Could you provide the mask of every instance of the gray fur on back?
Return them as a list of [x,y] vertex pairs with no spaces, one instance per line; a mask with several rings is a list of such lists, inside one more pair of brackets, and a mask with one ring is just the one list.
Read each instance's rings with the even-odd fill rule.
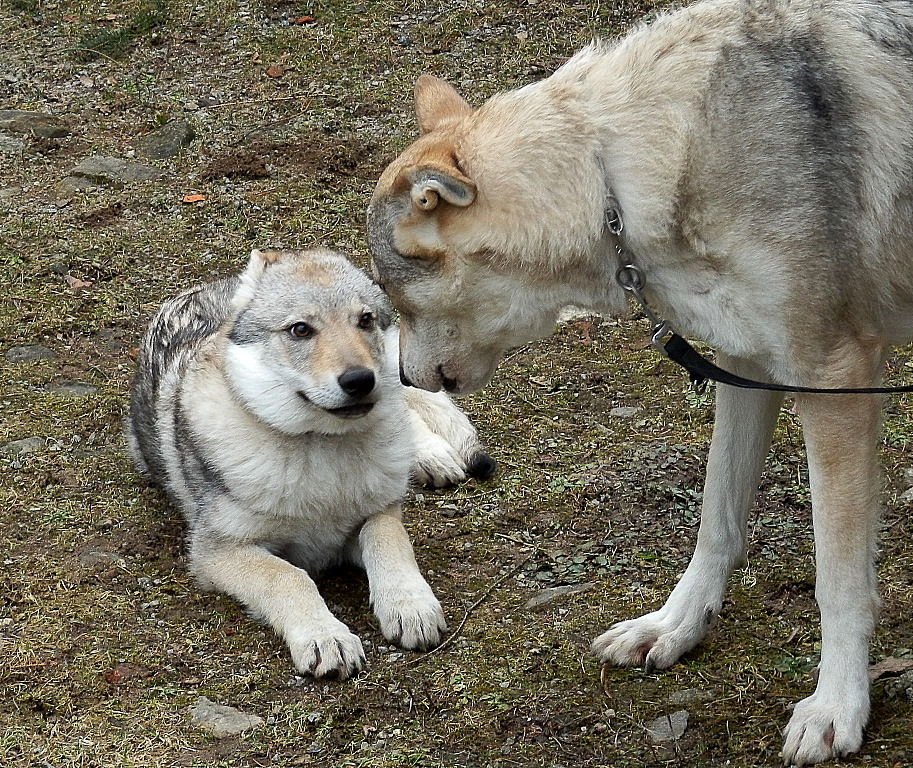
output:
[[160,487],[167,488],[167,473],[157,423],[157,409],[162,381],[166,375],[182,378],[185,367],[201,343],[218,331],[231,315],[231,299],[238,285],[238,277],[233,277],[188,290],[163,304],[150,324],[140,346],[137,373],[131,388],[127,427],[128,445],[137,468],[143,471]]

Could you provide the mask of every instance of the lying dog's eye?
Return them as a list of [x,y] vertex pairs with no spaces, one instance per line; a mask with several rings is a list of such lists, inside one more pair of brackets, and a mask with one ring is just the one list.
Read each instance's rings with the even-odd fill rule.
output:
[[365,330],[373,330],[375,323],[375,318],[372,312],[363,312],[358,320],[358,328]]
[[312,337],[315,331],[314,331],[313,327],[306,323],[302,322],[299,322],[292,325],[288,328],[288,332],[293,336],[300,339],[306,339]]

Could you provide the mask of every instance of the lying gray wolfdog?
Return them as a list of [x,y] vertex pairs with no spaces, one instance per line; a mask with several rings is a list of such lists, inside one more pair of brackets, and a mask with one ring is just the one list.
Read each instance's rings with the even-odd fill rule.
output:
[[[400,361],[402,380],[432,391],[471,392],[488,383],[505,349],[551,333],[561,307],[575,305],[606,313],[624,313],[627,299],[615,275],[626,264],[635,266],[643,302],[681,333],[705,340],[735,374],[787,385],[866,388],[878,384],[888,348],[913,336],[913,2],[897,0],[708,0],[668,13],[611,45],[596,43],[579,52],[548,79],[499,95],[473,110],[448,84],[427,75],[418,80],[415,93],[420,136],[382,174],[368,209],[368,230],[376,276],[401,314]],[[808,456],[814,524],[822,646],[817,688],[793,710],[782,752],[785,764],[811,764],[859,750],[869,713],[868,644],[879,604],[873,559],[878,525],[876,451],[882,402],[872,394],[799,394],[797,399]],[[746,554],[746,517],[758,483],[783,394],[719,386],[698,542],[690,565],[661,609],[616,625],[594,640],[593,651],[603,661],[665,669],[701,641],[722,604],[728,577]]]
[[243,275],[192,289],[163,304],[143,340],[131,394],[127,441],[137,467],[162,487],[188,520],[188,564],[202,586],[231,594],[284,637],[298,671],[343,679],[362,668],[365,660],[361,640],[329,612],[311,576],[331,565],[350,561],[366,569],[373,608],[385,638],[409,649],[425,649],[437,645],[447,625],[440,604],[418,569],[399,507],[410,478],[437,486],[492,473],[494,464],[481,450],[474,427],[446,395],[402,387],[397,374],[397,337],[387,300],[369,278],[340,255],[321,249],[310,251],[254,251]]

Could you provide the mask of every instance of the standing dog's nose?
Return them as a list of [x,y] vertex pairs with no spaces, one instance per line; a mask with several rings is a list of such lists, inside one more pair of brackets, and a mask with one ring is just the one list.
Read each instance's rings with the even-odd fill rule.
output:
[[372,391],[375,385],[375,376],[373,371],[367,368],[361,367],[349,369],[338,377],[337,381],[341,389],[352,397],[364,397]]

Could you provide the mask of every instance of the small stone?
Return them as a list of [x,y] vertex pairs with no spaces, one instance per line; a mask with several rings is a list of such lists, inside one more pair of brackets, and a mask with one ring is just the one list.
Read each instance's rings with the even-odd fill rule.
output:
[[643,409],[640,407],[629,406],[627,407],[615,407],[610,410],[609,415],[616,418],[628,419],[633,417]]
[[646,729],[653,743],[657,744],[676,740],[680,739],[687,729],[689,714],[686,710],[681,710],[668,715],[663,716],[646,725]]
[[118,158],[101,156],[94,156],[85,159],[70,171],[67,181],[72,180],[78,186],[81,180],[90,184],[109,184],[118,185],[127,183],[156,180],[163,176],[165,172],[143,164]]
[[6,136],[0,135],[0,155],[15,156],[20,156],[24,154],[25,148],[25,144],[22,140]]
[[0,129],[35,136],[41,138],[62,138],[71,134],[69,127],[58,118],[43,113],[20,110],[0,110]]
[[577,584],[560,586],[542,589],[525,603],[526,610],[535,611],[541,610],[564,598],[581,593],[593,588],[594,584],[590,582]]
[[145,136],[138,140],[136,146],[137,152],[148,159],[160,160],[176,156],[194,138],[194,133],[188,122],[184,120],[171,120],[156,131]]
[[575,320],[579,320],[585,318],[593,317],[594,313],[590,310],[572,305],[567,305],[559,312],[558,321],[559,324],[564,324],[569,323]]
[[77,559],[80,564],[87,567],[99,565],[117,565],[123,567],[125,566],[125,560],[120,554],[113,552],[109,552],[96,547],[90,547],[80,551],[77,555]]
[[47,444],[47,439],[43,437],[35,436],[8,442],[2,445],[2,452],[7,454],[20,455],[36,452],[43,450]]
[[909,467],[911,468],[906,468],[903,472],[903,477],[904,487],[909,489],[913,488],[913,467]]
[[706,701],[714,698],[714,694],[711,691],[694,688],[690,688],[673,692],[668,696],[667,700],[670,704],[677,705],[686,705]]
[[54,360],[58,357],[54,351],[41,345],[26,345],[24,346],[14,346],[9,348],[5,353],[5,357],[8,361],[16,363],[31,362],[42,360]]
[[264,724],[263,718],[253,715],[248,715],[237,709],[229,706],[214,703],[205,696],[201,696],[189,709],[192,724],[197,727],[209,733],[216,738],[224,738],[237,735],[247,730],[259,727]]
[[58,395],[76,397],[81,397],[93,395],[97,393],[97,388],[91,385],[79,382],[62,381],[62,382],[49,383],[43,388],[49,393]]
[[889,699],[899,700],[906,699],[913,704],[913,671],[908,671],[894,678],[889,678],[884,681],[884,689],[886,694]]

